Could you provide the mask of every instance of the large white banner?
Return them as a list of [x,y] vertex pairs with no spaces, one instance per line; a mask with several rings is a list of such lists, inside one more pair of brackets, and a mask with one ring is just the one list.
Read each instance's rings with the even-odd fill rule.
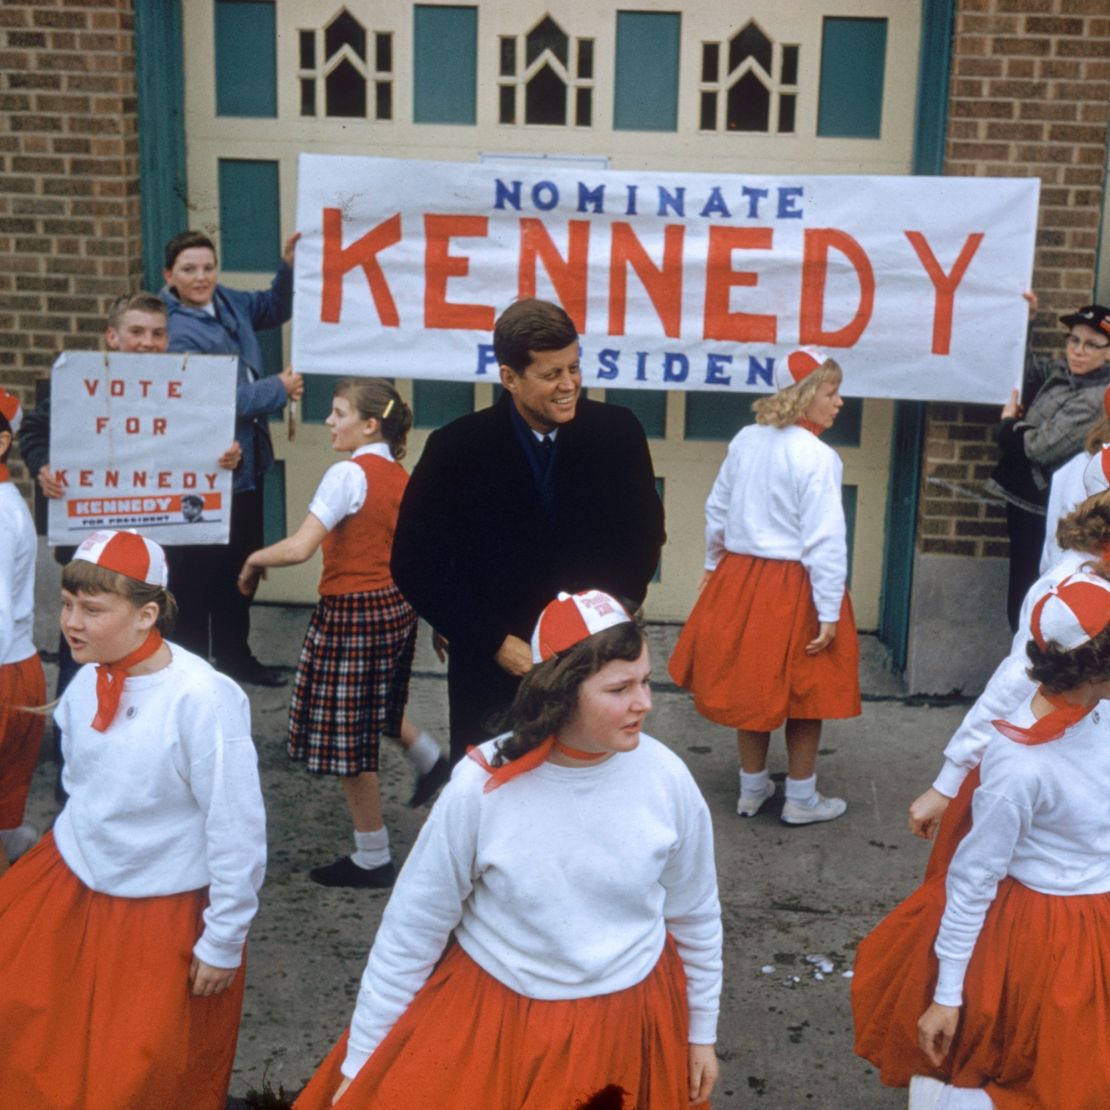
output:
[[237,360],[234,356],[217,356],[68,352],[59,357],[51,373],[50,463],[65,487],[64,499],[49,501],[48,539],[51,544],[79,544],[91,531],[101,528],[133,528],[164,545],[227,543],[230,525],[232,472],[219,468],[217,460],[233,443]]
[[581,331],[584,385],[615,388],[769,390],[775,362],[800,343],[822,345],[845,367],[844,393],[859,396],[1003,402],[1020,376],[1028,318],[1022,293],[1030,287],[1039,185],[1037,179],[1002,179],[661,173],[448,163],[301,154],[299,175],[293,365],[300,372],[490,381],[499,375],[490,337],[496,315],[520,295],[561,302]]

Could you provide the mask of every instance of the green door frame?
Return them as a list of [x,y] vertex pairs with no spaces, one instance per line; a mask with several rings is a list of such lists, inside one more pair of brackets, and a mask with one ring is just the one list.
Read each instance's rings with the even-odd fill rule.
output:
[[[925,402],[899,401],[895,403],[878,634],[890,652],[893,668],[902,672],[906,666],[925,425]],[[914,175],[942,175],[948,112],[948,94],[956,0],[923,0],[921,16],[921,41],[913,161]]]

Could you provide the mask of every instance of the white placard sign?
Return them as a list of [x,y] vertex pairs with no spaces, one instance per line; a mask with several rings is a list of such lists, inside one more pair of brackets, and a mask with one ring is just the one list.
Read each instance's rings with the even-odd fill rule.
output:
[[1033,257],[1039,182],[1033,179],[672,173],[450,163],[301,154],[299,171],[293,363],[301,372],[378,375],[480,382],[498,379],[490,335],[496,315],[516,298],[532,295],[561,302],[581,331],[584,385],[605,388],[708,389],[749,392],[770,390],[774,364],[800,343],[821,345],[843,364],[848,395],[999,403],[1007,397],[1022,364]]
[[219,468],[217,460],[233,443],[237,362],[234,356],[68,352],[58,357],[51,374],[50,462],[65,486],[65,498],[49,501],[49,543],[76,544],[98,528],[133,528],[164,545],[227,543],[230,523],[232,472]]

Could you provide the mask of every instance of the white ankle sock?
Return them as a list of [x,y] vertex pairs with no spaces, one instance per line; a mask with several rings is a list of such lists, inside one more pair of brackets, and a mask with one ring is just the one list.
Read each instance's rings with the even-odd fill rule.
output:
[[815,774],[805,779],[795,779],[788,776],[785,781],[785,796],[787,800],[800,804],[812,806],[817,803],[816,776]]
[[937,1110],[992,1110],[994,1104],[984,1090],[980,1088],[960,1088],[945,1084],[944,1090],[937,1103]]
[[389,836],[387,828],[383,827],[369,832],[354,831],[356,850],[351,856],[352,861],[358,866],[368,870],[383,866],[390,862]]
[[765,793],[770,782],[769,770],[765,767],[761,772],[749,773],[740,770],[739,774],[740,784],[740,792],[742,796],[753,797]]
[[441,750],[433,737],[423,730],[411,746],[403,749],[406,758],[414,767],[419,775],[427,774],[434,766],[441,756]]

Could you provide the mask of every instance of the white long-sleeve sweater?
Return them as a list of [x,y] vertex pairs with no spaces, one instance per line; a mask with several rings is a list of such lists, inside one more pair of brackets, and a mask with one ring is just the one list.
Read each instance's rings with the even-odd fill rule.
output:
[[1062,551],[1056,541],[1056,533],[1058,522],[1087,498],[1083,477],[1091,456],[1082,451],[1054,472],[1051,479],[1046,515],[1046,528],[1039,568],[1041,574],[1047,573],[1060,558]]
[[117,714],[106,733],[90,727],[97,709],[95,665],[85,665],[69,685],[54,714],[63,734],[63,784],[70,797],[54,825],[55,842],[65,863],[91,890],[122,897],[167,895],[208,887],[210,902],[204,914],[205,928],[193,951],[202,962],[221,968],[237,968],[264,876],[266,855],[265,816],[251,731],[249,701],[237,685],[196,656],[171,643],[172,663],[153,674],[126,677]]
[[36,545],[36,540],[33,521],[21,494],[11,481],[2,481],[0,485],[0,665],[20,662],[36,654],[32,639]]
[[1026,652],[1032,611],[1036,601],[1093,558],[1088,554],[1065,550],[1054,565],[1034,583],[1023,600],[1018,625],[1009,653],[1002,661],[944,749],[944,761],[933,787],[947,797],[955,797],[968,773],[979,764],[987,746],[997,734],[991,723],[995,719],[1006,719],[1033,695],[1036,685],[1027,675],[1029,660]]
[[[973,799],[973,827],[958,847],[948,871],[946,906],[935,945],[940,967],[934,1000],[945,1005],[960,1006],[966,969],[1000,880],[1006,875],[1043,894],[1065,896],[1110,892],[1110,761],[1107,756],[1107,726],[1110,721],[1110,703],[1103,702],[1055,741],[1029,747],[995,733],[981,764],[982,782]],[[1008,719],[1025,728],[1034,721],[1029,701]]]
[[841,499],[842,463],[837,453],[813,434],[797,425],[781,428],[753,425],[743,428],[732,440],[706,503],[706,569],[713,570],[727,551],[770,559],[800,561],[809,574],[813,600],[820,622],[838,622],[847,578],[846,524]]
[[[648,976],[662,953],[667,932],[674,936],[686,971],[691,1043],[714,1043],[721,985],[721,925],[709,811],[685,764],[659,742],[643,734],[637,748],[600,763],[566,768],[547,763],[486,794],[487,773],[471,759],[462,760],[435,806],[401,872],[371,950],[354,1013],[343,1074],[354,1077],[427,979],[451,935],[479,966],[510,989],[529,998],[550,1000],[591,997],[632,987]],[[492,759],[494,740],[480,747]]]

